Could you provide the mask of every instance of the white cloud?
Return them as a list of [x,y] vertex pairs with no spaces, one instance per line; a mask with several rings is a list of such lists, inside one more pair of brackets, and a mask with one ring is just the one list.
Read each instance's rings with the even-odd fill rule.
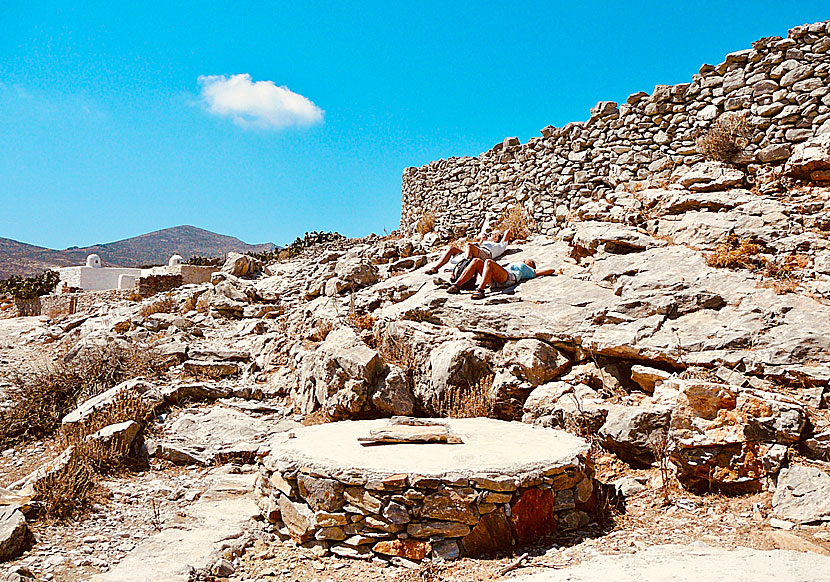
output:
[[238,74],[229,76],[201,76],[197,79],[201,86],[200,96],[210,113],[228,117],[240,126],[278,129],[290,126],[310,125],[322,122],[324,111],[307,98],[294,92],[283,86],[278,86],[272,81],[262,81],[252,82],[250,74]]

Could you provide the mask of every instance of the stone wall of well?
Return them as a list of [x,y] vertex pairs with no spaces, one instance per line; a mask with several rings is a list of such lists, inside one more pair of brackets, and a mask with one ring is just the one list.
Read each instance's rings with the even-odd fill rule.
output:
[[[403,172],[401,229],[411,234],[421,216],[432,212],[436,218],[436,230],[447,232],[478,227],[486,217],[494,217],[515,204],[521,204],[535,221],[540,232],[552,235],[567,216],[590,214],[591,206],[604,199],[611,203],[633,181],[649,179],[654,185],[666,180],[670,174],[701,160],[694,140],[725,112],[745,113],[753,128],[753,138],[741,161],[753,172],[758,164],[784,162],[794,145],[807,139],[830,117],[830,21],[794,27],[786,38],[770,37],[754,42],[752,48],[729,54],[719,66],[704,65],[690,83],[656,86],[651,96],[644,92],[632,94],[625,103],[599,102],[586,122],[571,123],[561,128],[545,127],[541,135],[522,145],[517,138],[509,138],[477,157],[458,157],[431,162],[423,167],[410,167]],[[620,208],[614,220],[627,221]]]
[[400,474],[374,479],[352,473],[323,474],[304,466],[271,466],[266,462],[260,469],[257,490],[264,516],[272,522],[277,523],[298,543],[321,546],[337,556],[361,558],[398,556],[417,561],[429,556],[451,559],[464,555],[474,556],[538,542],[541,536],[581,528],[593,519],[597,505],[591,466],[587,463],[570,466],[560,466],[519,477],[451,474],[438,477],[412,474]]

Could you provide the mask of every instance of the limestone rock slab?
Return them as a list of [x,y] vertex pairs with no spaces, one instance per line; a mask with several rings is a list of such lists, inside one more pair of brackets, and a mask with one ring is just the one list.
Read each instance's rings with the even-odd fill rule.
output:
[[830,517],[830,475],[817,468],[797,465],[783,470],[779,476],[772,503],[775,514],[784,519],[805,523],[821,520]]
[[698,582],[702,580],[709,582],[778,582],[785,580],[804,582],[826,582],[830,564],[830,557],[808,552],[778,550],[766,551],[744,548],[731,550],[710,547],[700,543],[689,545],[666,545],[654,546],[632,554],[597,556],[576,566],[554,570],[548,569],[541,573],[513,578],[517,582],[594,582],[598,580],[613,580],[617,582]]
[[357,439],[372,430],[386,425],[386,420],[346,421],[299,428],[293,431],[295,439],[279,434],[270,443],[271,453],[262,461],[268,469],[290,466],[302,466],[322,476],[329,476],[353,472],[372,480],[379,480],[400,474],[418,475],[422,477],[444,477],[449,474],[460,474],[467,479],[478,477],[488,478],[494,474],[520,477],[555,468],[581,466],[589,448],[585,440],[562,431],[484,418],[446,419],[450,429],[463,440],[463,444],[400,444],[377,447],[362,447]]
[[27,549],[33,541],[33,535],[29,529],[25,518],[21,511],[14,506],[0,507],[0,562],[8,561],[17,557]]

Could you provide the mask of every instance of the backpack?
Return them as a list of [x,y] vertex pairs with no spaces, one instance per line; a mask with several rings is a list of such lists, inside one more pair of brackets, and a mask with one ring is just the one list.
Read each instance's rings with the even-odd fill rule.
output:
[[[473,260],[470,258],[463,258],[454,266],[450,279],[450,283],[454,284],[460,277],[463,272]],[[461,290],[474,290],[476,287],[476,277],[474,277],[458,288]]]

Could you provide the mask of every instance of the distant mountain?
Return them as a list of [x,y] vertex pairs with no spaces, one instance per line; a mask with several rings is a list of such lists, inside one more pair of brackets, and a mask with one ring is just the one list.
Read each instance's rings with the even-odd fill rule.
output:
[[85,264],[86,258],[91,253],[99,253],[105,266],[135,267],[150,264],[166,264],[172,254],[177,253],[187,259],[193,256],[223,256],[229,252],[263,252],[276,248],[273,243],[248,244],[234,237],[222,235],[192,226],[185,225],[165,229],[118,241],[86,247],[73,247],[63,250],[53,250],[0,237],[0,278],[6,278],[12,275],[30,275],[39,273],[48,268]]

